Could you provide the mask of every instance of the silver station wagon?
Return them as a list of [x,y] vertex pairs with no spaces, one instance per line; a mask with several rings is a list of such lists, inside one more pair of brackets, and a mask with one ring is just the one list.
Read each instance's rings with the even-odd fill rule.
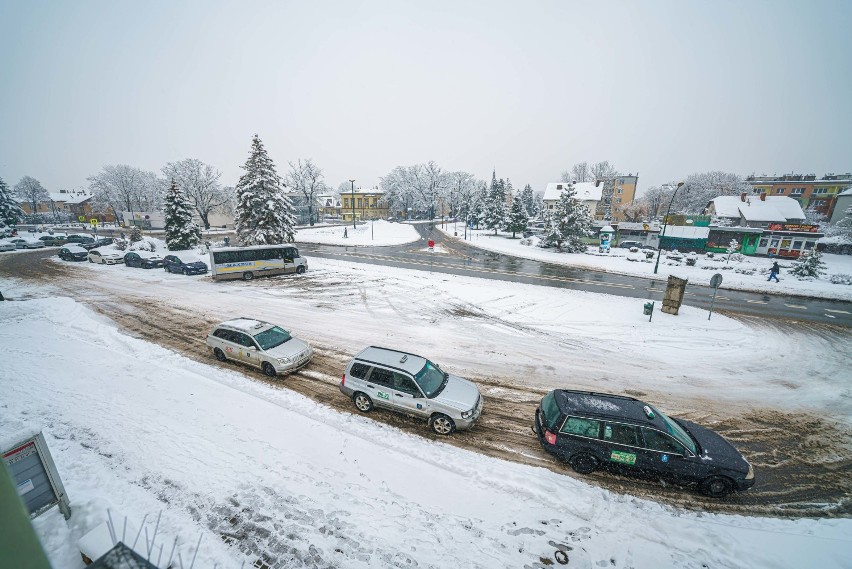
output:
[[304,342],[290,335],[289,331],[270,323],[248,318],[239,318],[219,324],[207,337],[207,343],[219,361],[233,360],[260,368],[263,373],[269,377],[293,372],[308,364],[313,356],[312,348]]
[[437,365],[423,357],[390,349],[370,346],[358,353],[347,366],[340,385],[341,392],[351,398],[358,410],[365,413],[377,406],[427,420],[434,432],[446,436],[456,430],[470,429],[481,415],[483,403],[479,388],[470,381],[444,372]]

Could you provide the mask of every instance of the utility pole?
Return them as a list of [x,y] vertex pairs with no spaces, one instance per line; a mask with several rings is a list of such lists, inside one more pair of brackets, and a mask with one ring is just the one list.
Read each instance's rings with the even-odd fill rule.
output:
[[350,179],[351,187],[352,212],[353,220],[353,229],[357,228],[356,227],[355,218],[355,202],[354,183],[355,179]]

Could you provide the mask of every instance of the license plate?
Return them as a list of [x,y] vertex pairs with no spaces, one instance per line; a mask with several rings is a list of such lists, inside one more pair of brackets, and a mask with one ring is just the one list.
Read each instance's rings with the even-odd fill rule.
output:
[[632,453],[623,452],[617,451],[611,451],[610,461],[612,462],[630,465],[634,465],[636,461],[636,455]]

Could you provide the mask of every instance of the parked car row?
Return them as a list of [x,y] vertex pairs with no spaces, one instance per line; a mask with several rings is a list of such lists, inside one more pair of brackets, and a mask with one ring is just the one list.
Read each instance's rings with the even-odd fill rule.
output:
[[[631,397],[557,388],[544,396],[534,414],[533,429],[544,450],[570,465],[579,474],[589,474],[599,469],[696,485],[705,495],[720,498],[734,491],[743,491],[755,485],[755,475],[752,466],[727,440],[712,431],[691,422],[670,417],[651,405]],[[483,396],[475,383],[445,371],[435,363],[421,356],[393,349],[369,346],[354,356],[344,369],[339,388],[361,413],[368,413],[378,407],[424,420],[440,436],[473,428],[483,413]],[[250,318],[238,318],[218,324],[207,336],[207,344],[219,361],[235,361],[258,368],[268,377],[294,372],[309,364],[313,355],[311,347],[280,326]]]
[[[98,245],[97,241],[92,240],[92,243],[69,243],[59,249],[58,256],[65,261],[88,261],[92,263],[110,265],[123,263],[127,266],[146,269],[163,268],[167,272],[188,275],[206,274],[209,269],[203,261],[196,261],[190,258],[183,259],[177,254],[170,254],[162,257],[155,253],[147,251],[130,251],[123,253],[116,251],[97,249],[86,245]],[[111,238],[108,243],[102,245],[112,244]]]

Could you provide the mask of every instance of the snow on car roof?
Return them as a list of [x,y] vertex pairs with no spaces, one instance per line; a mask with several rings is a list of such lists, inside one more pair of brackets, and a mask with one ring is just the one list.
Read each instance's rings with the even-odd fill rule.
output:
[[153,258],[162,258],[158,253],[148,251],[140,250],[134,250],[132,251],[127,251],[127,253],[133,253],[137,254],[142,258],[148,259]]
[[355,358],[384,365],[403,370],[413,375],[422,370],[426,363],[426,358],[404,352],[386,348],[371,346],[362,350]]
[[663,426],[662,420],[657,417],[652,420],[647,417],[643,409],[644,403],[633,398],[616,395],[591,392],[568,390],[557,390],[557,402],[561,410],[566,413],[577,414],[602,415],[646,422],[659,426]]
[[62,247],[72,252],[88,252],[87,250],[80,246],[72,243],[73,244],[68,244]]
[[226,321],[221,324],[227,326],[248,332],[255,333],[266,327],[272,326],[271,324],[258,320],[246,318],[238,318],[232,320]]

